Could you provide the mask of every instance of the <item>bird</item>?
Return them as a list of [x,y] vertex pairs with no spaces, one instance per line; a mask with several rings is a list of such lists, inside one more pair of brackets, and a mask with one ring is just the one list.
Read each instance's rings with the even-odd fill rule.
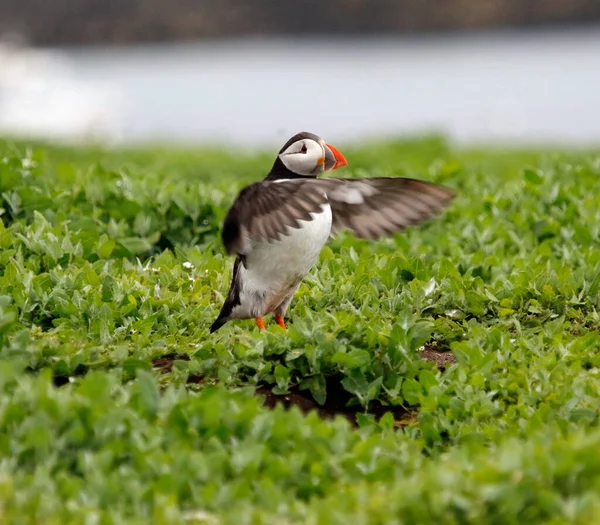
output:
[[442,210],[456,195],[451,189],[433,183],[411,178],[394,177],[340,178],[317,178],[322,174],[347,166],[347,161],[340,151],[313,133],[300,132],[289,139],[278,153],[271,169],[263,180],[249,184],[240,191],[224,219],[221,236],[227,255],[235,255],[231,285],[219,315],[209,329],[211,334],[233,319],[254,319],[259,329],[265,330],[264,316],[273,314],[277,324],[286,329],[284,316],[301,282],[315,264],[329,238],[346,229],[359,238],[375,239],[420,223]]

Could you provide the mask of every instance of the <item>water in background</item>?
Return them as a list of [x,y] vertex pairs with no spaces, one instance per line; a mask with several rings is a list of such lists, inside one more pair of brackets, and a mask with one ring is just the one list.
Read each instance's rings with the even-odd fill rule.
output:
[[261,40],[182,45],[147,46],[132,48],[61,50],[69,61],[73,78],[89,86],[104,85],[113,90],[115,120],[111,133],[129,142],[149,140],[231,142],[243,144],[277,144],[299,130],[313,131],[333,142],[438,130],[461,142],[488,141],[533,142],[544,141],[600,143],[600,28],[581,31],[453,36],[431,38],[321,41],[311,40],[285,41]]

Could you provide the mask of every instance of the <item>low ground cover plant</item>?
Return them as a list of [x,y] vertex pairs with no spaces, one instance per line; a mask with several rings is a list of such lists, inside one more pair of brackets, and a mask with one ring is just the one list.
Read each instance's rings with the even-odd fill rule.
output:
[[249,321],[232,322],[212,336],[207,332],[227,292],[233,261],[225,255],[219,239],[221,221],[240,187],[264,176],[273,160],[268,152],[150,148],[112,150],[0,140],[0,519],[5,523],[440,523],[593,523],[600,510],[599,412],[600,404],[600,151],[456,149],[439,136],[347,147],[348,176],[412,176],[453,187],[459,197],[441,217],[388,239],[368,243],[344,234],[327,244],[316,267],[301,286],[290,308],[287,333],[273,323],[262,333]]

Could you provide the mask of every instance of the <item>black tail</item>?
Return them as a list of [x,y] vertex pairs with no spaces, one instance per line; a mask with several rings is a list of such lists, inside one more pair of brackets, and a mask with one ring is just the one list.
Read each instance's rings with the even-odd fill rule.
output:
[[211,326],[210,329],[211,334],[220,328],[228,321],[234,307],[240,304],[239,290],[238,275],[239,267],[242,262],[242,258],[238,256],[235,261],[233,270],[232,283],[229,292],[221,310],[217,318]]
[[223,326],[227,321],[227,320],[220,317],[218,317],[211,326],[210,329],[210,333],[214,332]]

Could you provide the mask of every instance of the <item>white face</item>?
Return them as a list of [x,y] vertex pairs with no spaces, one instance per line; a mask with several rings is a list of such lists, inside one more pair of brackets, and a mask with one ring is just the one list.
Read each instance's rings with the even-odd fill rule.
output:
[[285,166],[291,171],[299,175],[310,176],[315,176],[324,171],[325,159],[326,154],[324,145],[310,138],[304,138],[293,143],[285,150],[278,155]]

